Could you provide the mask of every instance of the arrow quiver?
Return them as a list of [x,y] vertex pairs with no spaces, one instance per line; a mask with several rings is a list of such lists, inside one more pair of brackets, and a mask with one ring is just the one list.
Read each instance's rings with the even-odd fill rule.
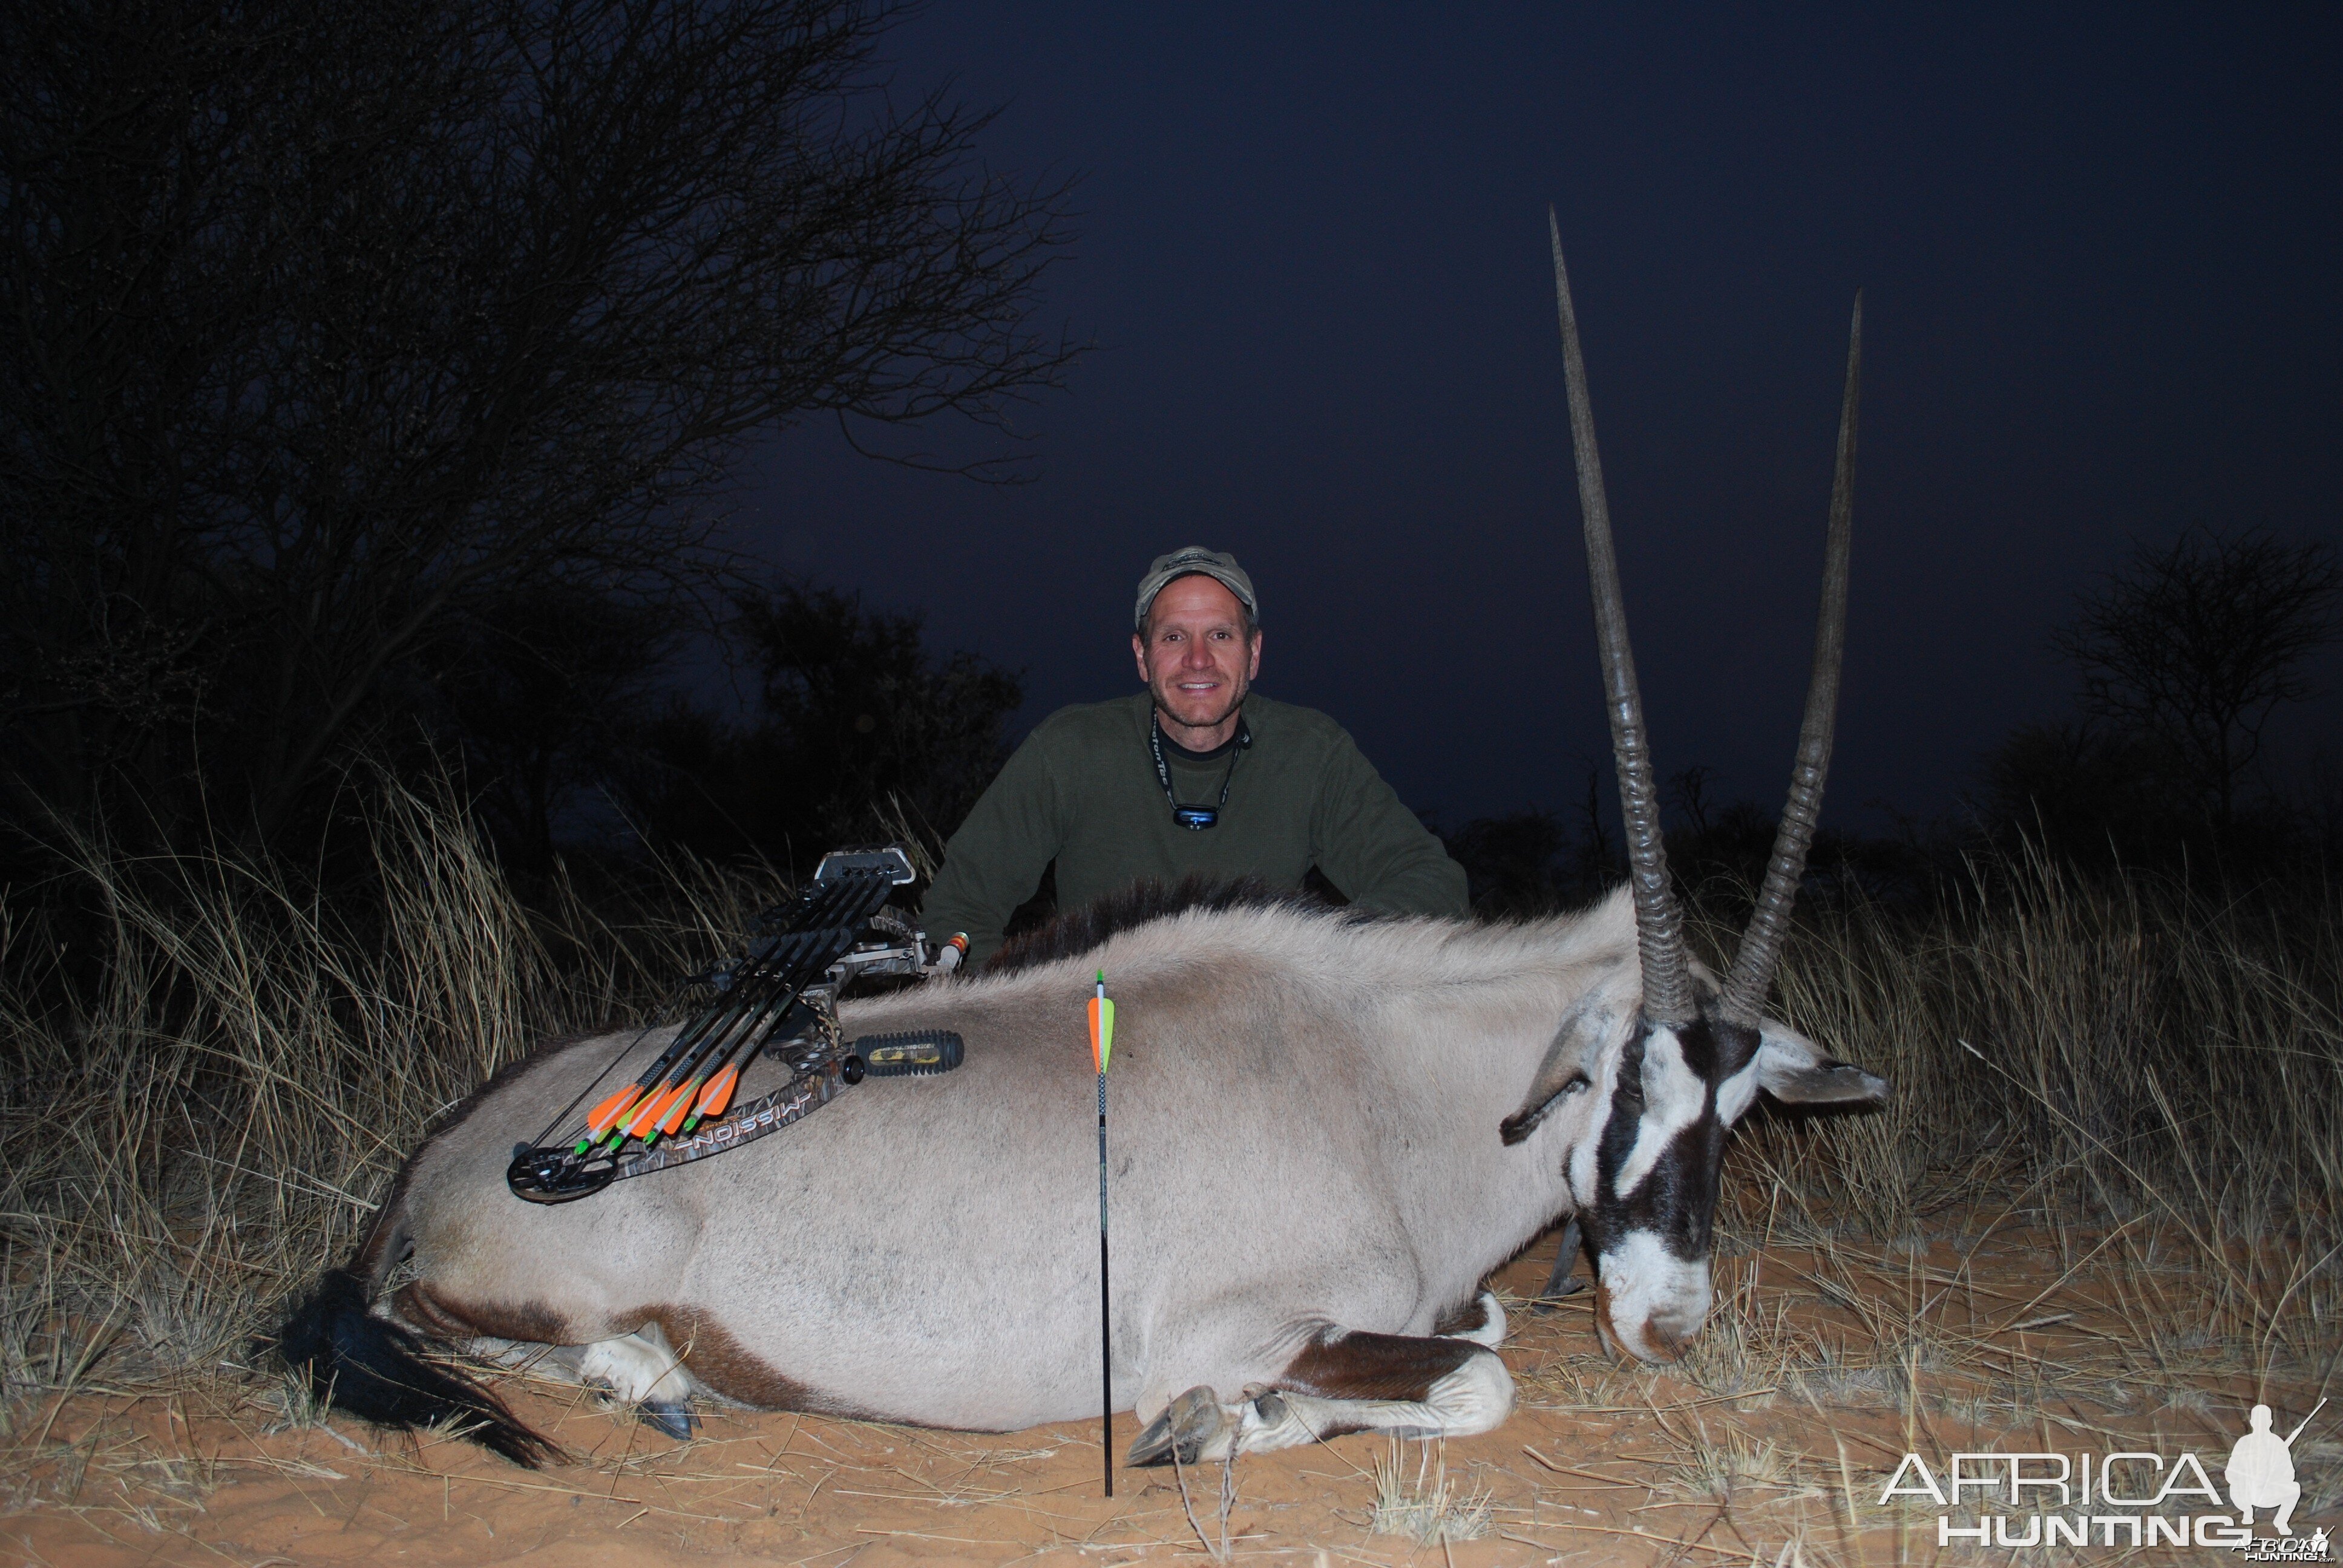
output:
[[[865,1077],[937,1073],[960,1065],[962,1045],[956,1033],[927,1031],[842,1041],[835,1012],[840,988],[860,976],[928,973],[932,962],[923,935],[883,904],[890,890],[916,876],[903,849],[890,847],[827,854],[802,895],[759,916],[747,950],[695,979],[715,993],[637,1078],[578,1114],[642,1037],[630,1040],[601,1075],[528,1145],[519,1148],[508,1171],[508,1187],[525,1201],[558,1204],[588,1196],[616,1181],[724,1152],[797,1121]],[[763,1055],[773,1055],[789,1073],[779,1088],[735,1106],[732,1094],[749,1068]]]

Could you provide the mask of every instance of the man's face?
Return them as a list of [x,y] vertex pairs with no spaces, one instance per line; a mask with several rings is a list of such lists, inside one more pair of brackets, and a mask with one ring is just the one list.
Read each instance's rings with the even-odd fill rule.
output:
[[1133,650],[1141,677],[1146,683],[1173,739],[1206,750],[1224,740],[1243,701],[1260,662],[1261,634],[1245,637],[1242,605],[1232,591],[1211,576],[1192,575],[1177,578],[1161,589],[1149,609],[1144,634],[1133,634]]

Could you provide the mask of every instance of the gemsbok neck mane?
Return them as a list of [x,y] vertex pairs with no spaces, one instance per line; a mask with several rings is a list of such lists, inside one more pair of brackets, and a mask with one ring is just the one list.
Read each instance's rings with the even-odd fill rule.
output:
[[1093,952],[1117,934],[1191,911],[1281,909],[1350,922],[1377,919],[1370,913],[1332,905],[1304,892],[1281,892],[1251,877],[1225,879],[1198,875],[1170,884],[1146,879],[1009,939],[980,972],[987,977],[1009,974]]

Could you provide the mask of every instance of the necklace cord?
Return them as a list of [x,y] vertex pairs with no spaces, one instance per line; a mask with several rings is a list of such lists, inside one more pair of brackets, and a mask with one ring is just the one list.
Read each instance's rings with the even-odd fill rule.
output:
[[[1151,712],[1148,726],[1150,750],[1160,785],[1173,813],[1175,821],[1192,829],[1206,828],[1216,825],[1219,815],[1227,806],[1238,758],[1251,747],[1252,739],[1247,723],[1240,714],[1236,732],[1231,743],[1231,755],[1216,805],[1210,808],[1182,806],[1173,789],[1167,761],[1163,752],[1161,725]],[[1212,814],[1201,821],[1189,821],[1183,813],[1202,814],[1208,810]]]

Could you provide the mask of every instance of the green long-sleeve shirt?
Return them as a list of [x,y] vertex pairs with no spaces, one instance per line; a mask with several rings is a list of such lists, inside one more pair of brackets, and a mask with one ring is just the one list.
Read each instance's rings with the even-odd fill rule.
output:
[[[1121,699],[1066,708],[1047,718],[1021,746],[951,839],[922,915],[931,940],[966,931],[972,962],[982,962],[999,947],[1008,917],[1033,893],[1054,859],[1059,905],[1070,910],[1141,878],[1172,882],[1196,872],[1222,879],[1251,875],[1274,888],[1298,888],[1312,865],[1357,906],[1391,912],[1462,915],[1468,911],[1465,874],[1369,764],[1349,735],[1324,714],[1252,694],[1242,709],[1253,743],[1240,755],[1218,825],[1197,831],[1173,822],[1146,739],[1153,718],[1150,696],[1143,691]],[[1229,765],[1225,756],[1195,763],[1165,747],[1174,790],[1183,804],[1214,804]]]

